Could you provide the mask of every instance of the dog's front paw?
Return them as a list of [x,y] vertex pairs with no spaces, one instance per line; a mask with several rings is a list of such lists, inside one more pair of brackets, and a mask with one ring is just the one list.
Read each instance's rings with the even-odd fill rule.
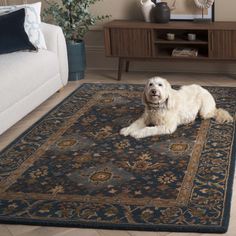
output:
[[132,138],[139,139],[144,138],[144,134],[143,136],[142,132],[138,131],[135,131],[131,133],[130,136],[134,137]]
[[127,128],[123,128],[120,130],[120,134],[124,136],[128,136],[130,134],[130,130],[129,127],[125,127]]

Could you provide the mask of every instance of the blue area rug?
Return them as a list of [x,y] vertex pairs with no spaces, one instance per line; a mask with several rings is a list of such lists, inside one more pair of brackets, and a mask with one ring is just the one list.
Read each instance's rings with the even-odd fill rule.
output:
[[[119,130],[128,125],[142,114],[144,108],[140,101],[143,85],[85,84],[77,90],[35,124],[0,153],[0,222],[9,223],[99,228],[162,231],[217,232],[224,232],[228,229],[235,157],[235,127],[234,123],[221,125],[212,120],[203,121],[198,119],[193,123],[179,127],[173,135],[157,136],[139,140],[119,135]],[[218,106],[227,109],[231,114],[235,113],[236,88],[207,87],[215,98]]]

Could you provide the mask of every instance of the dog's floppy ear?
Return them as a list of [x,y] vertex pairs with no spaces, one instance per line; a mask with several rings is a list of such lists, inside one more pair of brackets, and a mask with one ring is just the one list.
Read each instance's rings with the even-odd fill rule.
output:
[[167,99],[167,109],[173,109],[175,105],[175,100],[174,102],[173,94],[171,93],[169,93],[169,95]]
[[167,109],[171,109],[174,108],[175,104],[175,101],[173,91],[171,86],[169,82],[166,81],[167,89],[168,96],[167,99]]
[[146,105],[147,104],[147,100],[145,90],[142,95],[142,101],[143,105]]
[[146,82],[142,96],[142,101],[143,105],[147,105],[148,104],[147,95],[146,97],[147,86],[150,80],[150,79]]

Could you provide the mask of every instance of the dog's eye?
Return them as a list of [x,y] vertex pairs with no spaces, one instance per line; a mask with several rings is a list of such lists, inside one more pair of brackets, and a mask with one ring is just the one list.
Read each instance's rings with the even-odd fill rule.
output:
[[162,86],[161,82],[160,84],[159,82],[158,86]]
[[150,83],[149,86],[153,86],[153,83]]

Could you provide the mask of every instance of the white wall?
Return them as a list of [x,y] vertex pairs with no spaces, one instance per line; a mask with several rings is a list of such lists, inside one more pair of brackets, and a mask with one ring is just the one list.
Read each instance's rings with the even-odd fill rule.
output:
[[[110,14],[112,15],[112,19],[142,19],[142,15],[139,6],[139,0],[104,0],[102,1],[97,3],[92,7],[91,8],[92,12],[97,15],[100,14]],[[215,10],[216,20],[219,21],[236,21],[236,1],[234,0],[215,0]],[[178,0],[176,1],[180,1],[182,0]],[[192,1],[194,0],[190,0],[188,1]]]

